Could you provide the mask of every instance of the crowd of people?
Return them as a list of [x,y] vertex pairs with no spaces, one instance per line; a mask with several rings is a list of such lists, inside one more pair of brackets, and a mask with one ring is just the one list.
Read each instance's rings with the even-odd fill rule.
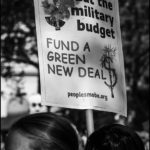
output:
[[[81,141],[81,138],[74,124],[65,118],[64,118],[53,113],[39,113],[35,114],[31,114],[24,117],[20,119],[13,124],[9,130],[5,140],[5,148],[1,150],[146,150],[145,146],[138,134],[128,127],[123,125],[117,124],[113,124],[105,125],[92,133],[87,139],[84,147]],[[2,149],[2,144],[1,147]]]

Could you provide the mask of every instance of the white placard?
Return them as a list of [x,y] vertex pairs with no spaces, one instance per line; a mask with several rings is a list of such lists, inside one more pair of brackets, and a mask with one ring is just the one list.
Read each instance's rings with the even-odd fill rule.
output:
[[118,0],[41,0],[34,0],[35,9],[36,25],[38,49],[40,69],[42,101],[44,105],[80,109],[92,109],[105,111],[118,113],[125,116],[127,115],[127,105],[125,84],[124,65],[121,38],[119,17]]

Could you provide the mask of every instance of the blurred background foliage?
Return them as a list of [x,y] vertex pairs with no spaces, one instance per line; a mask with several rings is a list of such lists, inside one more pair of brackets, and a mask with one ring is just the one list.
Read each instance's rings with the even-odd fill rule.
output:
[[[126,123],[133,127],[137,130],[143,130],[143,123],[147,121],[149,116],[149,0],[119,0],[120,10],[120,19],[122,36],[123,48],[125,63],[125,72],[127,88],[128,102],[128,118],[126,119],[119,117],[119,119],[123,119],[125,123]],[[7,79],[12,77],[16,74],[15,69],[15,63],[20,64],[22,63],[31,65],[37,69],[39,69],[37,48],[34,9],[33,0],[1,0],[1,76]],[[85,112],[78,110],[61,109],[61,113],[72,120],[77,126],[80,131],[85,132]],[[94,111],[95,128],[96,128],[105,123],[114,122],[116,116],[117,121],[117,115],[110,113],[100,112]],[[21,71],[18,75],[23,74]]]

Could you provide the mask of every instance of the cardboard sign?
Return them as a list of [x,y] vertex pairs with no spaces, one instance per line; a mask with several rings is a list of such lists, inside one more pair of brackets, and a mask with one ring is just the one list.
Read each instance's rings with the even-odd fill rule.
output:
[[121,39],[119,17],[118,0],[44,0],[34,0],[35,8],[36,25],[39,60],[40,66],[41,88],[42,100],[45,105],[62,107],[80,109],[92,109],[105,111],[118,113],[126,116],[127,112],[127,106],[124,70],[124,64]]

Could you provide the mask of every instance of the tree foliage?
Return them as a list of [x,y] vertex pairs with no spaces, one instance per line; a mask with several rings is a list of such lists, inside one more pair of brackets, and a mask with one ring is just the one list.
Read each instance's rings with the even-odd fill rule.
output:
[[11,66],[12,62],[19,63],[23,63],[32,65],[38,69],[38,57],[36,42],[35,27],[34,12],[33,1],[27,1],[15,0],[11,1],[5,0],[1,0],[1,50],[2,74],[7,75],[11,74],[13,72],[11,72],[13,67],[12,64]]
[[123,47],[124,53],[125,63],[125,67],[126,73],[125,71],[127,85],[130,89],[128,93],[128,103],[129,109],[134,109],[136,112],[137,117],[135,118],[134,122],[137,126],[138,125],[143,121],[147,119],[149,115],[149,108],[147,107],[149,103],[148,101],[149,97],[149,43],[149,1],[147,0],[141,1],[143,0],[131,1],[124,1],[122,0],[120,3],[120,15],[122,34]]

